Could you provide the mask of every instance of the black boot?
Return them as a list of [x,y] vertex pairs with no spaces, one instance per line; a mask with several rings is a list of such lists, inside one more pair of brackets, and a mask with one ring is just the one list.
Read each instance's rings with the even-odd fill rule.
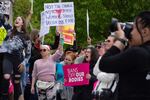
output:
[[9,79],[7,80],[8,79],[3,79],[1,85],[1,93],[2,91],[1,96],[2,99],[0,100],[8,100],[8,95],[9,83]]
[[22,92],[21,88],[20,83],[14,83],[14,100],[18,100],[20,96],[22,93]]

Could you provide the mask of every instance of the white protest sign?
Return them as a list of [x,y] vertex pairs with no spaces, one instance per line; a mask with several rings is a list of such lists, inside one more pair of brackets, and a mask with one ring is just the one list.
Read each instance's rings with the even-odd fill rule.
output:
[[74,3],[72,2],[67,2],[63,3],[45,3],[44,6],[44,10],[46,14],[46,26],[59,26],[70,25],[75,24],[74,11]]
[[10,8],[11,2],[9,1],[2,1],[4,2],[0,1],[0,13],[9,15],[10,13]]
[[45,12],[43,12],[45,11],[41,12],[41,21],[40,32],[39,33],[40,37],[41,37],[49,33],[49,28],[50,27],[46,26],[46,22],[45,19],[46,21],[45,16]]

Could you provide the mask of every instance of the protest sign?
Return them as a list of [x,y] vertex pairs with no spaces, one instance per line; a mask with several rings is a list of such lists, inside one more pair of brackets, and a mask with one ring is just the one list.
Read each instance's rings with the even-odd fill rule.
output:
[[64,26],[57,26],[56,28],[57,32],[62,33],[64,38],[64,43],[66,44],[73,45],[75,39],[74,34],[75,34],[74,31],[74,25],[68,25]]
[[49,26],[59,26],[68,25],[75,24],[74,11],[74,3],[72,2],[64,2],[66,3],[62,2],[64,3],[45,3],[44,5],[44,9],[46,16],[46,25]]
[[9,15],[10,13],[10,8],[11,2],[9,1],[0,1],[0,12],[1,14],[5,14]]
[[66,26],[62,26],[62,32],[64,33],[73,34],[74,32],[74,25],[64,25]]
[[73,34],[69,34],[63,33],[64,37],[64,43],[66,44],[73,45],[74,41],[74,35]]
[[45,12],[43,12],[45,11],[41,12],[41,21],[40,32],[39,33],[40,37],[41,37],[49,33],[49,28],[50,27],[46,26],[45,16]]
[[89,80],[87,79],[86,78],[86,74],[90,73],[89,72],[89,64],[87,63],[83,63],[81,64],[77,64],[67,65],[63,67],[64,73],[64,85],[67,86],[73,86],[84,85],[88,85],[89,84]]

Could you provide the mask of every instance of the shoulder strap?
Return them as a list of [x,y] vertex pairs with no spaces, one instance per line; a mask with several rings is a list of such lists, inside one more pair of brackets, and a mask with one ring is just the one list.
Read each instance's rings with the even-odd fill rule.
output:
[[114,79],[109,89],[111,90],[114,85],[114,84],[116,80],[117,79]]
[[95,90],[97,90],[99,86],[101,83],[101,81],[98,81],[98,85],[97,85]]
[[112,90],[113,86],[114,86],[115,82],[118,82],[119,76],[118,74],[117,74],[112,83],[109,89]]

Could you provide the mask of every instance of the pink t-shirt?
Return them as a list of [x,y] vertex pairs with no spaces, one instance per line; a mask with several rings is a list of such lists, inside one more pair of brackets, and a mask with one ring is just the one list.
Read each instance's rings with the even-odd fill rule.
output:
[[48,59],[40,59],[35,61],[33,70],[32,74],[32,78],[33,77],[37,80],[47,81],[50,82],[55,81],[56,66],[56,61],[61,57],[63,53],[61,51],[57,50],[55,53],[55,54],[49,56]]

